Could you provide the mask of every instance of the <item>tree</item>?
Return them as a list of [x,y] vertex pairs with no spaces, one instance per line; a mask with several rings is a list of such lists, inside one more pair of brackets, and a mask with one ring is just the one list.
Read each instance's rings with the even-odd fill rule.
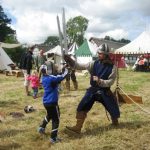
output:
[[111,37],[106,35],[104,39],[105,40],[117,42],[122,43],[127,43],[125,44],[132,42],[130,40],[122,38],[123,39],[117,40]]
[[[6,14],[5,14],[1,5],[0,6],[0,42],[11,43],[9,44],[14,43],[12,44],[17,43],[18,43],[18,41],[16,37],[16,33],[15,30],[11,29],[10,25],[11,23],[11,19],[8,18]],[[25,48],[21,47],[17,47],[19,48],[14,48],[10,49],[4,48],[4,49],[9,56],[15,63],[19,63],[20,59],[20,58],[22,54],[25,50]]]
[[4,49],[8,55],[12,60],[12,61],[18,65],[20,61],[20,59],[22,55],[26,50],[26,48],[24,48],[20,46],[20,47],[10,49],[4,48]]
[[120,41],[122,43],[130,43],[131,41],[127,39],[122,38]]
[[59,37],[55,36],[50,36],[45,40],[44,44],[47,45],[51,46],[49,47],[54,47],[58,45],[59,45],[60,41],[59,43]]
[[15,34],[15,30],[11,29],[12,28],[8,25],[11,23],[11,19],[8,18],[6,14],[5,14],[1,5],[0,6],[0,42],[5,42],[6,38],[11,35],[14,35]]
[[105,39],[106,40],[110,40],[112,38],[109,36],[105,36],[104,40]]
[[75,42],[80,46],[83,42],[84,40],[84,35],[86,30],[88,26],[88,19],[85,18],[81,16],[77,16],[77,17],[69,19],[67,23],[67,33],[68,43],[72,43],[71,44]]

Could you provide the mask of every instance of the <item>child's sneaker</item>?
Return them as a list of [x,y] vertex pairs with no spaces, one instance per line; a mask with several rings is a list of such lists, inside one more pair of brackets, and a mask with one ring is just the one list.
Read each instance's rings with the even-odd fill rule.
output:
[[38,132],[41,134],[45,134],[45,128],[41,127],[39,127]]
[[56,137],[57,138],[50,138],[50,142],[53,144],[63,141],[61,139]]

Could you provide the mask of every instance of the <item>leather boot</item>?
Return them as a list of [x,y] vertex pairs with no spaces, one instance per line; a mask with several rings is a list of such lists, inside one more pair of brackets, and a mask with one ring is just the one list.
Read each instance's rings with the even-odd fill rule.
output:
[[66,81],[66,88],[69,92],[70,90],[70,81]]
[[76,81],[74,82],[73,83],[75,91],[76,90],[78,89],[78,82]]
[[114,126],[118,126],[119,124],[118,119],[112,119],[112,125]]
[[29,96],[30,96],[30,94],[28,86],[25,86],[26,95]]
[[80,134],[81,133],[81,129],[85,120],[85,119],[87,115],[87,113],[83,111],[79,112],[77,112],[76,117],[77,121],[75,126],[71,127],[66,126],[67,129],[73,132]]

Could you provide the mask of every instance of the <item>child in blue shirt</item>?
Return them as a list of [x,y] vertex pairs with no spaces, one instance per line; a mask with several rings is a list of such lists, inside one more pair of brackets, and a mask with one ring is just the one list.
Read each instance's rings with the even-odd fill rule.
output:
[[41,73],[43,74],[42,81],[42,85],[44,89],[43,102],[43,104],[47,112],[47,113],[39,128],[39,133],[45,133],[45,130],[46,126],[51,119],[52,121],[52,128],[50,142],[53,143],[59,142],[60,140],[57,136],[59,124],[60,110],[59,112],[58,97],[59,94],[58,89],[58,84],[63,80],[64,80],[68,72],[67,68],[61,75],[53,76],[55,75],[48,75],[47,72],[47,67],[46,65],[42,65],[40,69],[41,69]]

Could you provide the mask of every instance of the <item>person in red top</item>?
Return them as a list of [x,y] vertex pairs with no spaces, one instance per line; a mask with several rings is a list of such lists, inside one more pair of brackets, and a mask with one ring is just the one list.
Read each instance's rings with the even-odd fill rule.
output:
[[27,77],[27,80],[31,81],[31,86],[33,90],[33,97],[34,99],[37,98],[38,90],[39,85],[39,81],[38,72],[34,70],[33,72],[32,70],[32,74]]
[[144,58],[142,54],[139,58],[138,65],[139,67],[139,71],[144,71]]

